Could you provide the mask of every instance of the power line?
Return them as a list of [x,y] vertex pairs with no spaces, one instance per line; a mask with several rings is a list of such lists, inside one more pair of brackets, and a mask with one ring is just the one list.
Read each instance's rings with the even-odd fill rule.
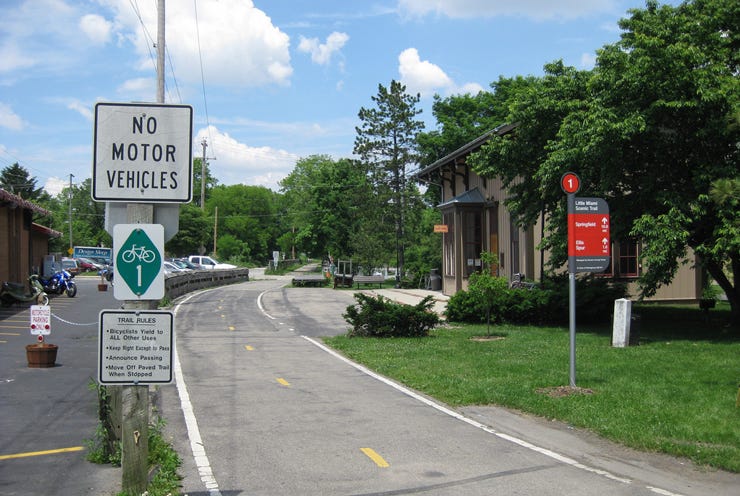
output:
[[195,14],[196,34],[198,49],[200,68],[202,89],[204,105],[204,110],[206,118],[206,127],[211,144],[213,155],[216,156],[213,137],[211,135],[211,129],[208,108],[206,93],[205,81],[203,65],[203,60],[201,48],[200,38],[199,23],[197,9],[197,4],[196,0],[193,0],[194,10]]

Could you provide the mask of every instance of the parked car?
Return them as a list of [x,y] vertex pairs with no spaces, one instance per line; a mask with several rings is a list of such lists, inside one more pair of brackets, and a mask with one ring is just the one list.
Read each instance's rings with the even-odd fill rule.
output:
[[222,263],[211,257],[208,256],[192,255],[188,257],[188,261],[194,264],[200,265],[203,269],[233,269],[237,267],[231,264]]
[[187,269],[182,269],[170,261],[164,261],[163,264],[163,269],[165,274],[182,273],[187,271]]
[[72,258],[62,258],[61,265],[60,269],[66,270],[72,274],[76,275],[80,273],[80,268],[76,260]]
[[91,259],[87,258],[77,258],[76,260],[78,265],[81,270],[86,271],[98,271],[103,268],[103,265],[98,263]]
[[194,270],[199,268],[201,268],[191,263],[185,259],[171,259],[167,261],[169,261],[178,267],[184,270]]

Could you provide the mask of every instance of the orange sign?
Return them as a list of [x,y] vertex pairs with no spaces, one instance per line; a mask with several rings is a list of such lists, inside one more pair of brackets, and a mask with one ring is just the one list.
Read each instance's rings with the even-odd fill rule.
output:
[[434,225],[434,232],[437,233],[448,233],[448,225],[444,224],[437,224],[439,225]]

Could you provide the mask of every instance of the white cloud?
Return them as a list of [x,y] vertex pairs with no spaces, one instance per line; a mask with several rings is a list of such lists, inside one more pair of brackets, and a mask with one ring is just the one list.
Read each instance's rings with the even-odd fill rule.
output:
[[0,102],[0,127],[2,127],[16,131],[22,130],[25,126],[25,124],[21,118],[21,117],[16,114],[9,105]]
[[417,48],[408,48],[399,54],[399,72],[402,82],[406,87],[408,93],[413,94],[419,93],[423,96],[430,96],[435,93],[451,94],[460,93],[477,93],[484,88],[476,83],[469,83],[459,86],[438,66],[426,60],[421,60]]
[[560,0],[556,1],[548,0],[519,0],[515,1],[467,0],[398,0],[399,11],[406,15],[414,17],[423,16],[430,14],[452,18],[469,18],[490,17],[506,15],[526,17],[538,20],[554,18],[562,18],[571,19],[590,15],[595,13],[612,11],[616,5],[616,0]]
[[88,105],[83,103],[78,100],[73,100],[68,103],[67,106],[68,109],[73,110],[83,116],[88,122],[93,122],[93,112],[92,107]]
[[205,138],[208,144],[207,157],[215,157],[214,161],[209,159],[209,166],[212,174],[223,184],[239,184],[265,186],[275,191],[279,189],[278,182],[288,175],[292,170],[300,157],[290,152],[269,147],[252,147],[233,138],[227,133],[221,131],[213,126],[199,130],[193,143],[199,144],[194,152],[195,156],[202,156],[201,141]]
[[23,53],[13,42],[4,42],[0,47],[0,73],[9,72],[21,69],[25,69],[34,66],[37,62],[36,58],[28,54]]
[[318,38],[310,38],[300,37],[300,42],[298,46],[299,51],[311,54],[312,61],[320,65],[325,65],[329,63],[333,54],[339,52],[349,39],[349,35],[341,32],[333,32],[326,38],[326,43],[321,44]]
[[580,64],[582,68],[588,70],[593,69],[596,63],[596,55],[593,53],[583,53],[581,56]]
[[92,14],[89,14],[82,17],[79,22],[79,28],[88,38],[91,41],[95,44],[101,45],[106,43],[110,40],[111,36],[112,23],[111,23],[101,16]]
[[[183,81],[201,83],[201,57],[208,84],[213,85],[238,87],[276,84],[288,86],[293,70],[290,64],[289,37],[273,24],[269,17],[249,0],[200,0],[196,3],[188,2],[171,2],[167,4],[166,27],[167,49],[178,78]],[[117,34],[133,42],[141,60],[140,67],[151,67],[150,49],[156,40],[157,27],[156,2],[138,2],[140,19],[132,9],[130,0],[106,0],[116,13]],[[142,22],[146,28],[147,36],[141,26]]]
[[56,197],[64,188],[69,186],[69,180],[55,177],[49,177],[44,185],[44,189],[52,196]]
[[156,93],[157,89],[155,76],[150,78],[139,78],[127,80],[116,89],[117,93],[123,96],[122,97],[132,101],[147,101],[151,102],[156,100]]

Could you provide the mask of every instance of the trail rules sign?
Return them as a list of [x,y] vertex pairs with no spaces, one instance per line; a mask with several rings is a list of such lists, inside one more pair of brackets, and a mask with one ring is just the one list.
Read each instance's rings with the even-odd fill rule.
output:
[[99,103],[95,107],[94,146],[92,185],[92,198],[96,201],[110,201],[156,203],[187,203],[192,199],[192,107],[187,105]]

